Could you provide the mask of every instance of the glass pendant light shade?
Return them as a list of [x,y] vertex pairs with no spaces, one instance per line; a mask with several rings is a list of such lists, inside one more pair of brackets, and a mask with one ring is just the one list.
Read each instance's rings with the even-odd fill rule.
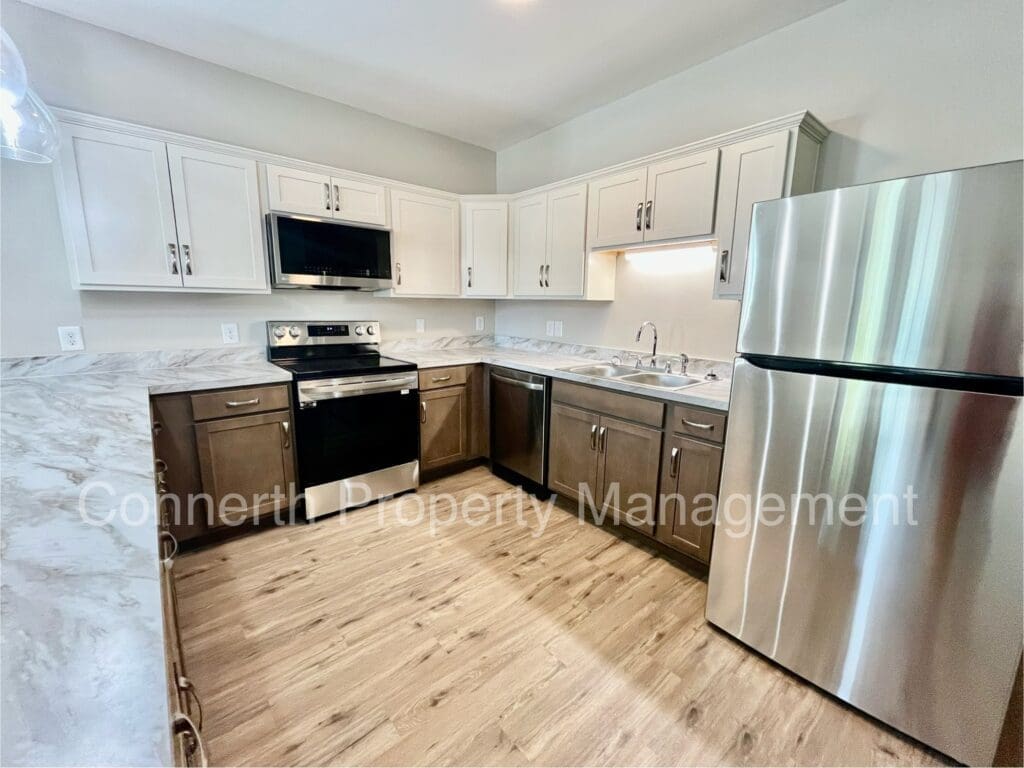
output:
[[26,72],[23,61],[15,45],[5,31],[0,30],[0,156],[14,160],[37,163],[51,162],[55,158],[59,143],[59,135],[55,119],[43,101],[27,85]]

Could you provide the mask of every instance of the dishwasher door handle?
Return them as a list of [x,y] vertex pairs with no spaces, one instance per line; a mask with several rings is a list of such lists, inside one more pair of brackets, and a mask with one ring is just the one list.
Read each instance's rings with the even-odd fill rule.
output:
[[491,378],[513,386],[515,386],[535,391],[544,391],[544,385],[545,384],[519,380],[500,375],[492,372],[491,374]]

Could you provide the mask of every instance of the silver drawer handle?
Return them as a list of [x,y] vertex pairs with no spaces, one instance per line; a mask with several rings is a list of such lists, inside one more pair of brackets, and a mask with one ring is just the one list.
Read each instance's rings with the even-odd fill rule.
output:
[[723,249],[720,255],[719,278],[719,282],[724,283],[728,283],[730,268],[729,253],[729,249]]
[[331,209],[331,196],[330,187],[329,183],[324,182],[324,204],[325,210],[330,211]]
[[179,712],[174,714],[174,727],[175,733],[186,733],[190,735],[195,747],[199,752],[200,768],[208,768],[208,757],[198,728],[189,716]]
[[225,405],[229,408],[235,408],[256,405],[260,404],[260,398],[257,397],[249,400],[239,401],[226,401]]
[[598,425],[592,425],[591,430],[591,451],[596,450],[597,446]]
[[173,560],[177,553],[178,549],[178,543],[176,538],[169,531],[161,531],[158,536],[161,546],[168,541],[171,543],[171,549],[169,553],[165,555],[161,554],[161,560],[166,570],[170,570],[173,564]]
[[678,477],[680,449],[677,447],[673,447],[671,452],[670,463],[670,469],[669,474],[670,478],[674,478]]
[[636,220],[635,227],[637,231],[641,231],[642,225],[642,217],[644,204],[641,200],[641,202],[637,204],[636,213]]
[[420,405],[421,407],[421,416],[420,421],[425,424],[427,420],[427,406],[425,401],[421,401]]
[[189,244],[183,244],[181,247],[184,258],[185,272],[187,276],[193,275],[193,271],[191,254],[191,250]]
[[283,433],[283,448],[286,449],[290,448],[291,444],[290,435],[290,425],[289,421],[285,420],[281,422],[281,426]]
[[452,377],[450,374],[445,376],[436,376],[432,377],[432,382],[443,382],[450,381]]
[[682,420],[682,424],[692,428],[711,431],[715,429],[713,424],[706,424],[694,422],[688,420],[684,418]]

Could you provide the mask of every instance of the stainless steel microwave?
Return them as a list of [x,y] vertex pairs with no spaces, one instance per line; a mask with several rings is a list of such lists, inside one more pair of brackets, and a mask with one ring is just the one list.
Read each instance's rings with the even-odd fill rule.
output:
[[318,288],[367,291],[392,287],[390,231],[383,229],[350,225],[330,219],[276,212],[267,213],[268,237],[272,253],[271,258],[274,286],[281,288]]

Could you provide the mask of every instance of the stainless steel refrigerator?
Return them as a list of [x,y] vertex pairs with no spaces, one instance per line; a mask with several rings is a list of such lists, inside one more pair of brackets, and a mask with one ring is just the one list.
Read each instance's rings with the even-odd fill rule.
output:
[[889,181],[757,204],[754,210],[706,609],[708,620],[773,660],[869,714],[961,761],[978,765],[992,762],[1022,650],[1022,483],[1024,420],[1022,405],[1022,162],[1012,162]]

